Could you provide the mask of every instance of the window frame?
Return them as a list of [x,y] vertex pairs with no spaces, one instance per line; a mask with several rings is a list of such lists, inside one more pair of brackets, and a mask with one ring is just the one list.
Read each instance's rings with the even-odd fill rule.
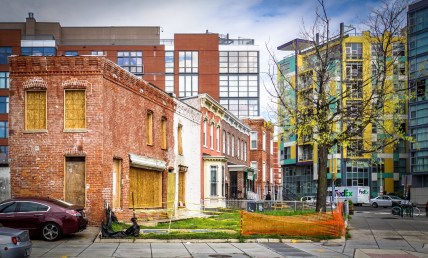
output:
[[212,165],[210,167],[210,196],[215,197],[213,196],[218,196],[218,188],[217,190],[218,184],[218,166]]
[[183,151],[182,136],[183,125],[181,124],[179,124],[177,129],[177,133],[178,149],[178,153],[179,155],[183,155]]
[[9,138],[9,134],[8,121],[0,121],[0,139],[7,139]]
[[161,127],[161,149],[163,150],[167,150],[168,146],[167,139],[167,121],[166,117],[162,117],[160,122],[161,124],[160,129]]
[[214,125],[213,121],[210,125],[210,149],[213,150],[214,150]]
[[0,49],[0,64],[8,64],[8,57],[12,55],[13,52],[12,47],[5,46],[1,46]]
[[250,149],[253,150],[257,150],[258,148],[258,132],[254,131],[250,132]]
[[9,72],[1,71],[0,72],[0,89],[9,89],[10,87],[10,85]]
[[[48,117],[47,110],[47,91],[45,90],[26,90],[25,93],[25,105],[24,103],[25,108],[25,112],[24,125],[25,131],[30,131],[35,132],[39,131],[42,132],[46,132],[47,130],[47,121]],[[29,119],[30,115],[29,110],[29,99],[28,95],[31,93],[32,94],[39,93],[44,95],[44,107],[43,109],[44,121],[42,122],[43,126],[38,128],[29,127]],[[37,110],[39,115],[42,110],[41,106],[38,105],[36,106],[40,108],[38,109]]]
[[[86,114],[86,89],[64,89],[64,130],[67,131],[86,131],[86,121],[87,123]],[[78,109],[73,109],[67,108],[67,95],[71,95],[66,93],[72,93],[70,92],[75,92],[81,94],[83,94],[83,109],[81,110],[79,109],[78,111],[83,111],[83,115],[81,116],[79,120],[83,120],[83,127],[69,127],[68,123],[71,123],[68,121],[74,121],[69,119],[68,117],[69,113],[67,112],[75,111]],[[80,121],[78,125],[81,125]],[[70,117],[72,117],[71,114]]]
[[[0,96],[0,114],[8,114],[9,112],[9,96]],[[3,111],[4,109],[4,113]]]
[[208,120],[204,119],[203,130],[203,146],[206,147],[207,147],[207,121]]
[[141,78],[144,74],[143,52],[144,51],[117,51],[117,65],[118,65],[129,72]]
[[152,146],[154,145],[153,136],[153,118],[154,114],[153,111],[149,110],[146,115],[146,144],[150,146]]

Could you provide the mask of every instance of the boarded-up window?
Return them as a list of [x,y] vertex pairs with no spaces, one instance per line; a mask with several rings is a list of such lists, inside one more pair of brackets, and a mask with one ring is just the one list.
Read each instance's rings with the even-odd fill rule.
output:
[[182,125],[179,125],[178,128],[177,136],[178,144],[178,153],[179,155],[183,155],[182,137]]
[[179,206],[185,206],[185,194],[186,174],[184,171],[179,171],[179,175],[178,192],[178,196]]
[[161,121],[161,148],[163,149],[167,149],[167,122],[166,118],[162,118]]
[[86,111],[85,90],[65,90],[65,129],[82,129],[86,128]]
[[[142,208],[162,208],[162,173],[157,171],[131,167],[129,177],[130,181],[129,196],[129,207]],[[134,196],[134,198],[131,197]]]
[[113,176],[112,203],[112,207],[115,208],[121,208],[121,160],[119,159],[114,159],[113,162]]
[[46,91],[26,91],[25,114],[25,130],[38,130],[47,129],[46,124]]
[[147,143],[149,145],[153,145],[153,113],[154,112],[150,111],[147,114],[146,121],[146,125]]

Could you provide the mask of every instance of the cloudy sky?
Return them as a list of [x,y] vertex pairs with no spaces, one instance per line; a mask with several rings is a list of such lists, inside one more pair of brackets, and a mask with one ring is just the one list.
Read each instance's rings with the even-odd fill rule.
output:
[[[268,94],[263,83],[269,88],[269,83],[263,73],[268,72],[268,62],[269,58],[266,48],[274,50],[280,45],[301,36],[301,32],[304,28],[302,21],[308,26],[313,22],[318,0],[1,0],[0,22],[24,22],[29,12],[33,12],[37,22],[58,22],[63,26],[161,26],[163,30],[160,38],[171,39],[174,33],[203,33],[207,31],[222,34],[229,34],[231,38],[250,38],[255,39],[255,44],[260,46],[261,60],[261,95],[263,104],[261,108],[261,113],[265,118],[269,118]],[[330,17],[333,31],[338,31],[339,23],[343,22],[347,25],[351,24],[358,27],[365,19],[369,11],[379,5],[379,0],[325,0],[327,4],[327,12]],[[279,58],[287,55],[289,53],[276,51],[275,56]]]

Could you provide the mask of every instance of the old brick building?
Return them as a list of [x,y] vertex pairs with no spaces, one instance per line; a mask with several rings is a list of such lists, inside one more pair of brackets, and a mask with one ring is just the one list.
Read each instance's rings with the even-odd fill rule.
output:
[[174,142],[173,135],[175,102],[169,95],[126,71],[104,57],[89,56],[71,57],[10,57],[10,135],[9,139],[10,151],[10,167],[12,196],[46,196],[58,198],[86,206],[91,224],[100,223],[104,206],[107,202],[113,207],[118,217],[127,220],[132,216],[134,207],[139,211],[151,210],[150,215],[137,212],[137,216],[156,216],[164,213],[167,207],[168,171],[174,167]]

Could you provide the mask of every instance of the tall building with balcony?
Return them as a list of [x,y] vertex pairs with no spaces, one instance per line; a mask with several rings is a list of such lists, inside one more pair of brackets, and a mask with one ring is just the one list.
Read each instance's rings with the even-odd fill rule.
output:
[[428,0],[414,2],[408,6],[408,51],[409,73],[409,87],[414,97],[409,104],[409,133],[415,138],[415,142],[410,144],[410,165],[411,179],[409,176],[405,186],[412,187],[412,198],[419,199],[423,203],[428,193],[428,122],[426,118],[428,115]]
[[[328,89],[339,97],[340,101],[338,105],[349,111],[349,115],[344,116],[334,126],[336,131],[347,130],[356,130],[357,134],[344,146],[335,146],[328,152],[328,186],[369,186],[371,196],[376,196],[382,192],[402,192],[402,176],[406,174],[407,155],[405,146],[405,142],[401,141],[393,146],[382,148],[378,152],[368,153],[362,151],[388,136],[383,129],[388,127],[391,122],[387,118],[377,126],[370,124],[359,130],[362,118],[355,115],[357,110],[361,110],[363,103],[376,87],[377,83],[370,78],[382,68],[378,66],[378,43],[368,31],[361,34],[344,32],[342,24],[343,41],[336,38],[322,44],[330,46],[331,52]],[[290,125],[300,125],[293,117],[282,116],[278,119],[284,125],[280,132],[280,161],[283,171],[284,199],[296,199],[306,195],[316,195],[318,174],[319,170],[318,161],[317,143],[300,135],[285,133]],[[288,51],[289,55],[283,58],[279,63],[279,81],[282,97],[300,108],[313,109],[309,98],[317,85],[317,79],[313,66],[308,65],[313,58],[313,50],[311,42],[301,39],[295,39],[278,47],[278,50]],[[387,70],[385,90],[392,91],[399,89],[404,89],[407,82],[406,71],[405,38],[396,38],[391,48],[386,51],[387,59],[391,67]],[[283,114],[283,106],[278,106],[279,114]],[[338,108],[331,104],[330,109]],[[403,124],[397,125],[405,127],[406,119]]]

